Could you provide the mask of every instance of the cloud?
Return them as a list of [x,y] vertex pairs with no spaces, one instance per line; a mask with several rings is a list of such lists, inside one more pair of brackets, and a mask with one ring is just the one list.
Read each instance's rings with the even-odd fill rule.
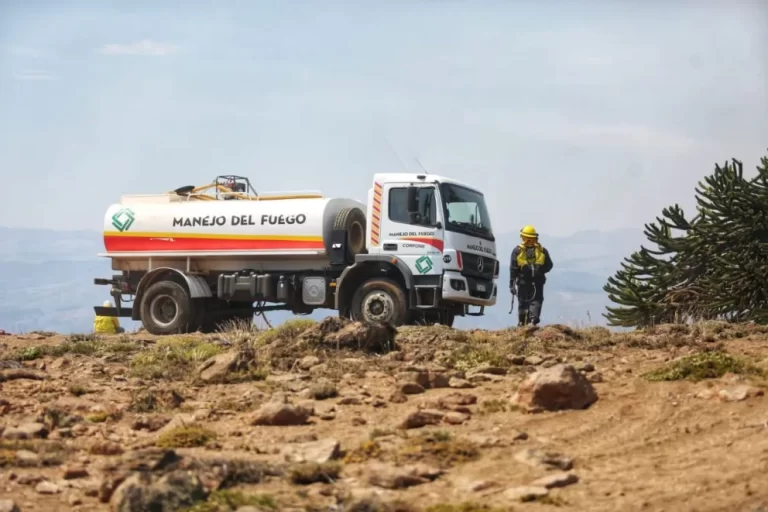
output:
[[99,49],[98,52],[105,55],[138,55],[161,56],[166,56],[176,52],[179,48],[174,45],[166,44],[150,40],[144,40],[128,44],[108,44]]
[[55,78],[55,76],[44,70],[23,70],[12,75],[15,80],[33,80],[37,81],[46,80],[51,80]]

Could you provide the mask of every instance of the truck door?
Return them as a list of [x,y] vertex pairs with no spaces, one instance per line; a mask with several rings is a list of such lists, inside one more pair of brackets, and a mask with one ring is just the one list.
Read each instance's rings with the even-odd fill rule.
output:
[[435,184],[418,184],[417,205],[418,213],[414,214],[408,212],[408,189],[411,184],[401,183],[390,183],[383,186],[383,204],[381,234],[381,253],[397,255],[411,268],[415,276],[424,275],[442,275],[442,252],[444,244],[444,237],[442,213],[439,209],[439,192]]

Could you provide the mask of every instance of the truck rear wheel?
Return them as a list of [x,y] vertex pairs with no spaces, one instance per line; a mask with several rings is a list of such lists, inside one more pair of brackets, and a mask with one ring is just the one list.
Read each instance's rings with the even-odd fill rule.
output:
[[407,320],[408,313],[406,296],[403,290],[395,281],[385,278],[373,278],[365,282],[358,288],[353,296],[351,311],[353,320],[368,323],[388,323],[394,326],[403,325]]
[[347,233],[347,256],[349,260],[354,260],[355,255],[362,253],[365,248],[365,231],[366,221],[364,213],[358,208],[346,208],[341,210],[334,220],[333,230],[345,230]]
[[141,320],[147,331],[155,335],[179,334],[188,332],[194,329],[193,321],[194,317],[192,302],[188,293],[181,285],[172,281],[160,281],[150,286],[144,294],[141,304]]

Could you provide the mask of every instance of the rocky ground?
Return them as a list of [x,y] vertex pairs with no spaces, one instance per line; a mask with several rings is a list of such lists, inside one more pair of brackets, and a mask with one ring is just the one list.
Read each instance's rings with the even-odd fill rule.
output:
[[0,336],[0,512],[17,511],[290,511],[425,511],[436,512],[584,510],[750,511],[768,510],[768,399],[764,395],[768,372],[768,329],[758,326],[709,323],[692,326],[662,326],[642,332],[613,334],[604,329],[572,330],[563,326],[497,331],[462,331],[441,327],[371,328],[329,317],[321,323],[291,322],[271,331],[257,332],[235,327],[218,334],[158,338],[144,333],[103,337],[38,333]]

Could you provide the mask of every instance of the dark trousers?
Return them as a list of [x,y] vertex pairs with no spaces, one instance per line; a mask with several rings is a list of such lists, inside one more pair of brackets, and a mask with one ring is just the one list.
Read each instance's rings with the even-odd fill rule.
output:
[[541,312],[544,299],[543,291],[544,283],[536,283],[535,287],[531,285],[521,284],[518,290],[517,296],[518,300],[518,313],[519,325],[525,325],[529,324],[538,325],[540,321]]

